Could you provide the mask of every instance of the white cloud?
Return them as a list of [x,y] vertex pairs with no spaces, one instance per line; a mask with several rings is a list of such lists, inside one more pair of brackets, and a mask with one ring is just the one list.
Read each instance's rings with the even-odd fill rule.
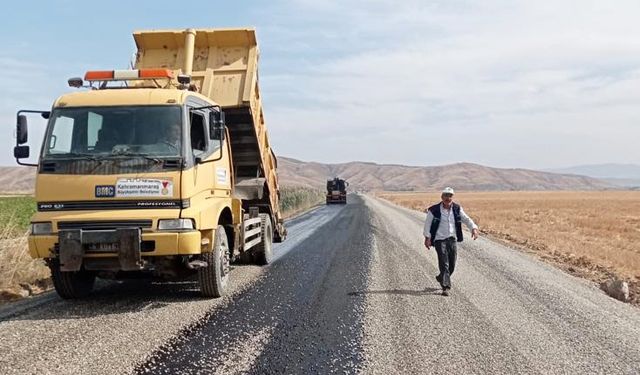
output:
[[[636,105],[640,100],[640,24],[636,20],[640,10],[640,2],[627,0],[543,1],[381,0],[329,1],[291,0],[253,9],[261,45],[261,86],[272,143],[278,154],[302,159],[332,162],[359,160],[418,165],[470,161],[497,166],[548,167],[607,162],[640,163],[640,153],[634,145],[640,137]],[[3,83],[0,119],[8,130],[13,128],[15,110],[22,108],[48,108],[55,97],[65,91],[66,78],[96,64],[65,61],[51,62],[44,56],[35,63],[20,61],[10,48],[0,55],[0,79]],[[13,139],[0,136],[0,147],[10,151]],[[10,157],[0,157],[1,164],[13,163]],[[107,45],[118,44],[105,37]]]
[[[272,76],[262,73],[273,143],[280,154],[323,161],[368,160],[414,164],[428,164],[467,160],[502,166],[542,167],[614,161],[640,163],[640,155],[633,146],[640,136],[635,107],[640,98],[640,41],[633,36],[640,34],[640,26],[635,19],[640,10],[640,3],[628,1],[612,3],[602,1],[510,2],[495,1],[476,3],[453,1],[431,2],[411,1],[321,2],[296,1],[303,19],[288,23],[309,25],[293,36],[278,33],[279,42],[296,49],[287,40],[304,40],[320,49],[330,42],[333,56],[304,62],[287,72]],[[464,144],[464,151],[453,150],[450,143]],[[591,152],[596,141],[600,152]],[[329,32],[317,32],[331,27]]]

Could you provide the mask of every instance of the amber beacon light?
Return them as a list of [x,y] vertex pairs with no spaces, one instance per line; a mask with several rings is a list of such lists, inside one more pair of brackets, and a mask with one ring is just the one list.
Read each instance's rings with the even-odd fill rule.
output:
[[84,77],[84,80],[89,81],[99,81],[122,80],[133,80],[156,79],[164,78],[169,79],[173,78],[173,72],[168,69],[141,69],[137,70],[121,70],[99,71],[87,71]]

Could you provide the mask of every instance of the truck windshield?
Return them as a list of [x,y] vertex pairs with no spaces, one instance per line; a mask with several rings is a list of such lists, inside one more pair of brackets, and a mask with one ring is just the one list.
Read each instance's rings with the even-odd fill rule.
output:
[[53,111],[44,144],[44,156],[50,158],[83,158],[91,160],[121,156],[134,157],[173,157],[181,155],[182,145],[182,131],[181,108],[177,106],[123,106],[121,107],[102,107],[58,108]]

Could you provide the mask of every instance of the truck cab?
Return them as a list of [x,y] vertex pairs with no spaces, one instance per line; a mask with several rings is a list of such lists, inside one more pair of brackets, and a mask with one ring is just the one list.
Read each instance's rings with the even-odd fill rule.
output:
[[[261,103],[250,97],[245,102],[236,91],[237,102],[226,111],[210,91],[205,92],[192,81],[197,74],[188,65],[193,63],[197,32],[218,37],[215,41],[206,40],[207,47],[217,52],[221,45],[245,52],[245,58],[256,45],[254,30],[190,30],[137,32],[139,69],[120,71],[89,71],[84,77],[68,80],[71,86],[89,89],[60,96],[50,110],[41,112],[48,122],[37,166],[36,189],[37,212],[32,219],[29,248],[32,257],[45,259],[51,270],[56,291],[64,298],[77,298],[89,295],[96,277],[112,278],[147,277],[166,279],[184,278],[197,274],[202,294],[208,298],[224,295],[227,286],[231,260],[240,259],[267,265],[271,259],[271,242],[284,240],[286,233],[279,210],[275,155],[269,146],[264,123],[255,124],[253,115],[256,110],[262,115]],[[184,35],[184,44],[175,47],[185,56],[184,66],[169,66],[165,63],[150,62],[159,65],[149,69],[145,53],[157,60],[158,52],[144,44],[144,39],[172,41],[175,34]],[[28,155],[26,115],[35,111],[19,111],[15,153],[18,163]],[[249,95],[257,95],[257,64],[246,64],[244,74],[253,90]],[[214,68],[203,73],[214,76]]]

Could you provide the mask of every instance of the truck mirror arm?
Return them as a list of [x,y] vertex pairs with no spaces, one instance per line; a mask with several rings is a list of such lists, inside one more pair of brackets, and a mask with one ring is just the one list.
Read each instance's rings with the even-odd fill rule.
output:
[[17,114],[18,116],[22,114],[23,113],[39,113],[43,119],[49,119],[51,112],[52,111],[33,110],[19,110]]
[[221,141],[220,151],[220,155],[216,158],[209,160],[204,160],[200,157],[199,156],[195,158],[195,163],[198,164],[205,164],[221,160],[223,156],[223,150],[222,143]]

